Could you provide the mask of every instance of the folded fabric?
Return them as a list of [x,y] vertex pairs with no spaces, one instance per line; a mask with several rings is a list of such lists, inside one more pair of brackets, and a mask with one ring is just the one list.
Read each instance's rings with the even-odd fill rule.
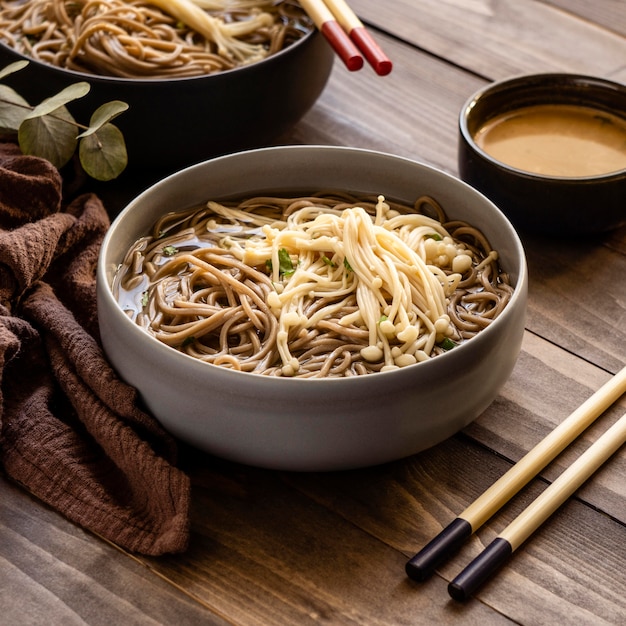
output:
[[176,466],[177,444],[143,408],[135,390],[119,379],[106,360],[99,342],[95,285],[95,268],[102,238],[110,222],[101,200],[93,194],[80,195],[65,207],[62,194],[63,182],[57,170],[45,160],[23,155],[13,143],[0,143],[0,461],[5,475],[79,525],[130,551],[151,555],[184,551],[188,545],[190,485],[188,477]]

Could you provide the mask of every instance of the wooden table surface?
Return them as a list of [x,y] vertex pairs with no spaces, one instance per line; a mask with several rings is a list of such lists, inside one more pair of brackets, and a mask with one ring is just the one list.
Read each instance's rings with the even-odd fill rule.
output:
[[[193,480],[192,541],[185,554],[155,558],[132,556],[75,526],[0,476],[0,624],[226,624],[267,626],[282,624],[384,625],[417,624],[626,624],[626,450],[622,449],[515,554],[503,569],[466,604],[452,601],[446,584],[576,457],[625,411],[623,398],[507,506],[478,531],[460,553],[423,584],[408,580],[403,569],[407,560],[510,467],[626,363],[626,228],[600,238],[566,242],[523,236],[531,275],[527,328],[518,364],[496,400],[466,431],[419,455],[379,467],[331,474],[296,474],[243,467],[188,450],[184,463]],[[625,0],[352,0],[351,4],[395,63],[392,74],[381,79],[369,69],[350,74],[338,61],[320,101],[281,143],[339,144],[381,150],[420,160],[456,174],[457,113],[468,96],[489,81],[520,73],[562,71],[591,74],[626,83],[626,4]]]

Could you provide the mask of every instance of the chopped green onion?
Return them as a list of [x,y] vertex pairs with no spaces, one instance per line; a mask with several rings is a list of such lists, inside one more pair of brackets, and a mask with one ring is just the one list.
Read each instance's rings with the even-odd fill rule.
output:
[[281,248],[278,252],[279,264],[279,274],[283,275],[288,276],[294,273],[295,269],[292,261],[290,256],[288,252],[285,248]]
[[438,241],[442,241],[442,238],[440,234],[435,232],[434,233],[430,233],[426,235],[425,234],[425,238],[434,239],[432,240]]
[[446,337],[441,341],[439,345],[442,349],[447,351],[452,349],[458,345],[453,341],[450,338]]
[[163,248],[163,254],[166,256],[171,256],[175,255],[178,251],[178,248],[172,245],[168,245]]

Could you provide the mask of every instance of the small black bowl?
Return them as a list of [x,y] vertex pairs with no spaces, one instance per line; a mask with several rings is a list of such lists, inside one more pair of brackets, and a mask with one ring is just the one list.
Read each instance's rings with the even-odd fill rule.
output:
[[77,121],[86,124],[97,107],[110,100],[120,100],[129,104],[129,109],[114,121],[124,134],[129,158],[128,171],[150,171],[156,178],[205,159],[232,152],[266,145],[274,141],[296,124],[313,105],[324,90],[334,64],[334,53],[322,35],[313,29],[293,44],[261,61],[230,70],[196,77],[165,79],[129,79],[80,73],[39,62],[17,52],[5,44],[0,43],[0,68],[19,60],[28,60],[30,65],[1,81],[15,88],[30,104],[37,104],[74,82],[87,81],[92,90],[84,97],[67,105]]
[[597,110],[600,116],[608,114],[623,119],[626,125],[626,86],[603,79],[575,74],[548,73],[521,76],[490,84],[470,97],[461,110],[459,121],[458,167],[461,178],[490,198],[509,218],[516,228],[524,231],[567,236],[603,233],[626,224],[626,167],[604,174],[585,176],[562,176],[532,173],[507,164],[492,157],[476,144],[476,135],[489,121],[502,114],[537,105],[575,105]]

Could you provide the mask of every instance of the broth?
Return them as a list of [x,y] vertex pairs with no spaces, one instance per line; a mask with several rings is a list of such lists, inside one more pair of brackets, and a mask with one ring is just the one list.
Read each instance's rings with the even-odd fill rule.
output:
[[564,177],[581,177],[601,175],[626,169],[626,119],[588,107],[561,104],[557,105],[546,104],[522,108],[496,117],[479,129],[474,138],[478,146],[498,161],[531,173]]

